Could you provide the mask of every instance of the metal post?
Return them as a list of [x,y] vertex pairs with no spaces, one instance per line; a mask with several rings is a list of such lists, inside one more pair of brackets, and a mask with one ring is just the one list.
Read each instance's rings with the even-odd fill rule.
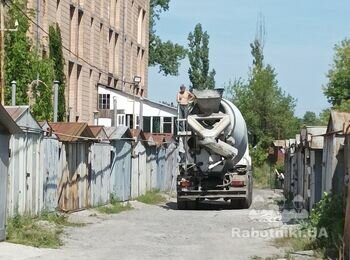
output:
[[5,77],[4,68],[4,60],[5,50],[4,52],[5,46],[5,42],[4,38],[5,34],[4,13],[4,4],[5,4],[3,0],[0,0],[1,1],[0,6],[0,32],[1,30],[0,38],[1,36],[0,43],[0,68],[1,71],[0,76],[0,86],[1,104],[5,105],[5,82],[4,75]]
[[135,111],[135,101],[136,103],[135,96],[135,89],[136,87],[134,83],[133,88],[133,117],[132,122],[133,120],[133,125],[132,129],[136,129],[136,120],[135,116],[136,118]]
[[143,123],[143,98],[141,95],[140,100],[140,105],[139,120],[139,125],[140,129],[144,130],[143,129],[143,126],[144,128]]
[[53,84],[54,90],[54,122],[57,122],[58,120],[58,93],[59,81],[54,81],[54,86]]
[[117,114],[118,116],[117,111],[117,97],[114,97],[113,100],[113,111],[114,125],[112,126],[117,127]]
[[11,105],[14,106],[16,106],[16,81],[12,81],[11,83],[12,91],[12,101]]

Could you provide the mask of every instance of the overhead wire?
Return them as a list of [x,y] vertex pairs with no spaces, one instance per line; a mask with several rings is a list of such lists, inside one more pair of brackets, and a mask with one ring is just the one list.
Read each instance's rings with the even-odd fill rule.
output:
[[[75,135],[67,134],[56,131],[50,131],[42,129],[43,130],[39,130],[36,128],[25,126],[19,126],[21,130],[31,131],[35,133],[45,133],[57,135],[74,138],[82,140],[95,141],[101,142],[102,141],[115,141],[121,140],[136,141],[140,141],[150,143],[156,143],[155,141],[142,139],[132,138],[111,138],[113,139],[107,138],[99,138],[87,137]],[[169,144],[174,143],[176,142],[163,141],[158,143],[163,144]]]
[[[41,26],[35,21],[21,8],[12,0],[9,0],[5,1],[5,3],[8,7],[11,7],[11,4],[27,18],[28,20],[29,21],[43,32],[48,36],[49,36],[49,32],[48,32]],[[108,76],[111,74],[107,71],[105,71],[95,65],[94,65],[85,59],[81,57],[75,53],[69,48],[67,47],[62,43],[62,48],[64,49],[74,56],[79,60],[84,62],[86,64],[95,69],[99,72]],[[134,82],[125,81],[125,80],[117,78],[122,82],[128,84],[134,84]],[[9,4],[8,2],[9,2],[11,3]]]

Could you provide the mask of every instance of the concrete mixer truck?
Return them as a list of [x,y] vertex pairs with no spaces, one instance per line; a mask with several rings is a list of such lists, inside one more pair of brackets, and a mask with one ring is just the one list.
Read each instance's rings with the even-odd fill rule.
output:
[[237,208],[249,208],[252,201],[252,173],[251,158],[249,154],[248,138],[246,124],[244,119],[241,113],[236,106],[226,99],[222,98],[223,90],[192,90],[195,97],[193,104],[189,109],[189,113],[186,119],[179,119],[179,124],[183,123],[185,127],[184,131],[178,131],[179,149],[180,156],[179,171],[177,178],[177,203],[178,209],[190,209],[195,208],[198,202],[204,200],[215,200],[222,199],[231,203],[232,207]]

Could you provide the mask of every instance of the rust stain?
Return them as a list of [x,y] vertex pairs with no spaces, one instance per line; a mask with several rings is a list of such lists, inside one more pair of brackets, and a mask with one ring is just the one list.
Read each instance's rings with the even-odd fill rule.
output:
[[80,136],[83,141],[84,137],[93,138],[95,137],[90,128],[89,128],[87,123],[48,123],[56,134],[59,140],[63,142],[72,142],[77,141],[81,138],[79,138],[75,136]]

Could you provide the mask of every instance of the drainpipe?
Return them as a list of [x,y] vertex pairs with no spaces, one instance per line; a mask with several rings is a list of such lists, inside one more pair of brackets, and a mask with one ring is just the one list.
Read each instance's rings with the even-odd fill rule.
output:
[[125,92],[125,47],[126,35],[125,31],[126,23],[125,24],[126,19],[127,11],[126,13],[127,4],[127,0],[124,0],[123,5],[123,25],[122,38],[123,42],[122,47],[122,91]]
[[113,114],[114,124],[111,126],[117,127],[117,97],[114,97],[113,100]]
[[58,93],[59,81],[55,80],[54,83],[53,87],[54,89],[54,122],[57,122],[58,120]]
[[14,106],[16,105],[16,81],[12,81],[11,83],[12,91],[12,101],[11,105]]

